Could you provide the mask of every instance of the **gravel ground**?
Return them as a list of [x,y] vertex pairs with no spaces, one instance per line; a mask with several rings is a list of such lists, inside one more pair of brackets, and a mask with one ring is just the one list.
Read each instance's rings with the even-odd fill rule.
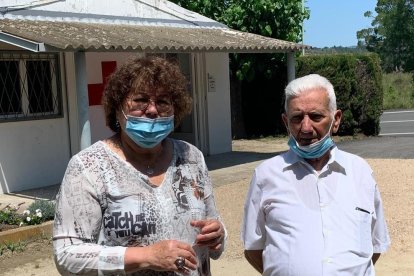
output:
[[[367,159],[373,170],[382,195],[384,209],[392,243],[388,252],[382,255],[376,266],[377,275],[391,275],[396,276],[414,275],[414,224],[413,220],[414,214],[414,159],[393,159]],[[213,262],[213,269],[214,275],[238,275],[243,276],[258,275],[244,259],[242,243],[240,239],[240,231],[244,201],[250,180],[250,176],[246,179],[242,179],[227,185],[218,184],[215,193],[216,200],[229,232],[229,239],[224,256],[218,261]],[[233,151],[253,151],[257,154],[261,153],[278,152],[286,150],[286,142],[282,139],[275,141],[265,139],[257,141],[238,140],[233,143]],[[253,169],[259,162],[243,165],[248,170],[250,175]],[[237,170],[240,165],[236,165],[233,169]],[[215,172],[211,172],[213,180]],[[220,177],[215,179],[220,182]]]
[[[228,230],[229,235],[225,253],[218,261],[212,261],[212,275],[234,276],[232,275],[247,276],[258,275],[243,257],[243,248],[240,239],[240,229],[244,202],[252,171],[261,161],[287,149],[286,139],[239,140],[233,141],[233,153],[211,156],[206,158],[215,187],[214,191],[217,204]],[[381,192],[386,216],[392,242],[390,250],[380,258],[376,266],[377,275],[394,275],[398,276],[413,275],[414,271],[414,224],[413,220],[414,214],[414,193],[413,189],[414,181],[414,159],[398,159],[394,156],[390,159],[367,158],[368,162],[372,167]],[[42,240],[29,246],[25,251],[7,256],[0,256],[0,271],[6,276],[41,275],[59,275],[55,269],[51,255],[51,249],[50,240]]]

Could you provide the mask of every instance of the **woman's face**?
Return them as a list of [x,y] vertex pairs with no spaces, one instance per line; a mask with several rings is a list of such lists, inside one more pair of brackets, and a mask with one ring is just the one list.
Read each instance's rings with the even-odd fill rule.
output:
[[153,119],[164,117],[169,117],[174,115],[174,108],[173,103],[171,98],[171,94],[160,89],[158,90],[148,90],[147,91],[133,92],[128,95],[125,99],[123,104],[117,115],[118,123],[119,121],[121,132],[125,131],[127,116],[142,117]]
[[[120,125],[120,132],[128,134],[120,137],[124,137],[123,142],[132,145],[136,145],[142,148],[150,149],[160,145],[161,141],[173,130],[173,118],[170,116],[174,115],[174,109],[171,94],[162,90],[148,89],[130,93],[125,99],[123,104],[117,114],[117,118]],[[164,120],[160,120],[158,124],[154,124],[150,121],[146,120],[137,120],[136,118],[158,119],[163,117],[171,117]]]
[[129,115],[137,117],[144,117],[152,119],[162,117],[168,117],[174,115],[174,108],[170,93],[166,92],[161,89],[156,90],[154,89],[148,89],[147,91],[133,92],[128,95],[124,103],[123,108],[125,115]]

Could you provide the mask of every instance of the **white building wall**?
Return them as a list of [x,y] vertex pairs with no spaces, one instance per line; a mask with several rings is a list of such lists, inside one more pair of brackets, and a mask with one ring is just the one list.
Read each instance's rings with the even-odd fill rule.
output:
[[209,155],[227,152],[232,151],[231,122],[230,95],[229,64],[229,58],[227,53],[206,53],[205,57],[207,80],[207,106],[208,122],[209,148]]
[[67,118],[54,119],[27,121],[0,123],[0,194],[5,193],[52,185],[60,183],[70,157],[69,138],[67,123]]
[[[64,117],[55,119],[22,121],[16,122],[0,123],[0,194],[41,187],[60,183],[71,155],[76,153],[77,149],[71,149],[70,134],[67,117],[65,91],[63,95]],[[205,58],[205,69],[201,71],[206,72],[207,96],[207,125],[207,129],[209,154],[216,154],[231,151],[230,85],[229,78],[228,53],[206,53]],[[87,79],[88,84],[102,83],[101,61],[116,61],[118,66],[137,53],[86,53]],[[97,106],[89,106],[89,116],[91,127],[92,143],[113,134],[106,126],[102,106]],[[73,89],[68,89],[69,105],[73,102]],[[76,110],[72,107],[72,113]]]

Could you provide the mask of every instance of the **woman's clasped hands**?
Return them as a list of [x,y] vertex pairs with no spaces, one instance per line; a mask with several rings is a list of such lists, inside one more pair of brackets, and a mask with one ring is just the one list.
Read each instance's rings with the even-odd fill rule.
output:
[[[149,246],[143,247],[129,247],[124,258],[131,258],[135,259],[131,263],[139,264],[136,268],[126,269],[130,272],[145,269],[149,269],[157,271],[173,271],[181,273],[185,273],[197,269],[197,259],[195,251],[189,243],[176,240],[163,240]],[[177,260],[179,260],[184,259],[184,264],[181,268],[177,266]]]
[[[127,270],[130,272],[145,269],[149,269],[157,271],[174,271],[179,273],[186,274],[193,270],[197,270],[197,257],[194,247],[207,247],[211,250],[216,251],[220,250],[223,245],[225,234],[224,227],[221,222],[215,219],[209,220],[195,220],[191,221],[191,226],[198,228],[198,232],[199,232],[193,245],[184,241],[172,240],[165,240],[146,247],[128,247],[125,258],[133,258],[132,262],[139,265]],[[127,261],[126,263],[132,263]]]

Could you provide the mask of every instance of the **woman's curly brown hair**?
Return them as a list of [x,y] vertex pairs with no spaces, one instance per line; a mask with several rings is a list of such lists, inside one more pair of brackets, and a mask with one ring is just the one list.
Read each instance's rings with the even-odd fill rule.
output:
[[185,116],[191,113],[192,105],[192,99],[189,95],[188,90],[188,82],[176,64],[159,57],[151,56],[150,57],[136,58],[128,61],[122,65],[113,73],[109,76],[107,84],[104,90],[102,101],[106,118],[106,125],[115,132],[120,132],[120,127],[116,116],[123,104],[126,98],[131,92],[140,91],[148,91],[148,89],[161,89],[170,94],[174,108],[174,123],[176,128]]

